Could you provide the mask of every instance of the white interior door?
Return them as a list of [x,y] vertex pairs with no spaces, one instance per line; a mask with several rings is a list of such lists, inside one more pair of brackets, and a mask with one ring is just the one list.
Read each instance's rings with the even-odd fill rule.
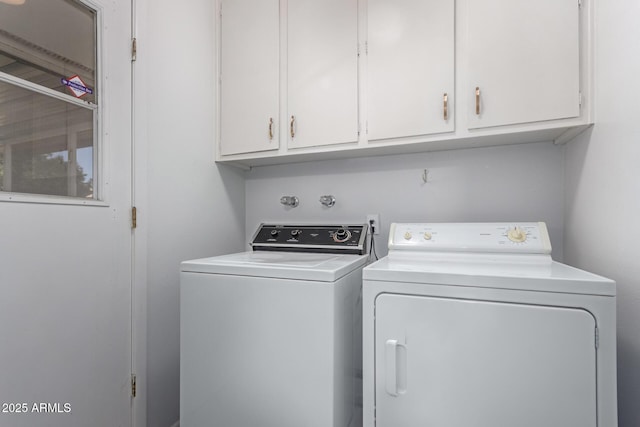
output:
[[483,427],[506,426],[535,427],[596,427],[596,373],[595,322],[594,317],[585,310],[539,306],[385,294],[377,298],[375,343],[376,425],[380,427],[438,426],[443,427]]
[[[96,79],[90,86],[99,91],[100,107],[94,119],[94,134],[98,142],[94,147],[93,189],[99,196],[57,198],[4,192],[0,204],[1,231],[0,268],[0,401],[7,404],[0,413],[0,425],[18,427],[131,426],[130,376],[131,372],[131,232],[130,219],[131,185],[131,0],[91,0],[78,3],[97,11],[97,43],[102,45],[102,54],[97,57],[98,70]],[[54,35],[66,31],[58,26],[70,15],[53,6],[52,0],[28,0],[22,5],[1,4],[0,15],[15,14],[24,21],[16,23],[16,28],[34,32],[23,35],[22,40],[51,30]],[[67,54],[55,56],[47,52],[59,52],[53,36],[28,41],[44,45],[39,50],[45,60],[54,61]],[[60,47],[63,51],[88,42],[86,37],[68,37]],[[0,116],[21,107],[18,101],[4,99],[5,103],[0,103]],[[32,127],[32,135],[44,135],[37,127],[48,123],[44,114]],[[90,129],[92,105],[78,103],[80,110],[88,112]],[[67,125],[67,137],[80,134]],[[61,96],[70,96],[67,87],[60,89]],[[37,140],[33,139],[34,150],[41,146]],[[60,9],[71,3],[57,2]],[[53,75],[56,80],[70,75]]]

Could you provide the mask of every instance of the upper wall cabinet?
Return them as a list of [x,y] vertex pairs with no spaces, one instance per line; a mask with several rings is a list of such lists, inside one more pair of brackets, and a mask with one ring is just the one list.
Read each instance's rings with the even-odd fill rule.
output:
[[593,124],[592,86],[593,0],[217,0],[221,13],[218,22],[220,73],[217,159],[244,167],[312,160],[536,142],[565,143]]
[[369,0],[367,8],[367,44],[366,49],[367,71],[367,136],[369,140],[375,140],[450,132],[454,130],[454,54],[455,50],[454,27],[454,0]]
[[289,0],[287,8],[287,93],[288,147],[295,148],[354,142],[358,142],[358,15],[357,0]]
[[279,22],[280,16],[278,0],[226,0],[221,4],[220,33],[220,86],[219,97],[220,119],[220,131],[219,151],[222,156],[227,155],[274,150],[279,147],[278,123],[279,117],[279,34]]
[[476,0],[468,2],[467,23],[468,82],[465,89],[468,100],[468,125],[469,129],[578,117],[580,113],[580,13],[578,0]]

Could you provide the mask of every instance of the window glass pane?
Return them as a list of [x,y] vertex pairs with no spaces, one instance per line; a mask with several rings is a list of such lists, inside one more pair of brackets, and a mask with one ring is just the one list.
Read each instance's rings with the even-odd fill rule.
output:
[[[78,2],[70,0],[26,0],[21,4],[11,4],[0,2],[0,71],[95,103],[96,95],[96,28],[97,21],[95,12]],[[76,88],[75,94],[70,87]],[[82,87],[89,88],[83,91]],[[63,80],[71,82],[66,84]]]
[[94,180],[94,149],[94,111],[0,81],[0,190],[12,192],[94,198],[93,186]]

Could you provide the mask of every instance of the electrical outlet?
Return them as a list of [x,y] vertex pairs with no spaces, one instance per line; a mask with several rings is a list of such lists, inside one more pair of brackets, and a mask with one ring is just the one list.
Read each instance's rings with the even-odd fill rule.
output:
[[367,223],[372,230],[374,235],[378,235],[380,232],[380,223],[379,214],[368,214],[367,217]]

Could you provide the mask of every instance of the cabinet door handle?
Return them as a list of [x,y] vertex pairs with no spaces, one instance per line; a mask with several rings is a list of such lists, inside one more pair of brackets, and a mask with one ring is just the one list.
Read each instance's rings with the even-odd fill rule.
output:
[[292,114],[290,124],[290,130],[291,138],[294,138],[295,134],[294,127],[295,122],[295,118]]
[[269,121],[269,129],[268,127],[269,133],[269,140],[273,140],[273,118],[270,118]]
[[446,122],[448,119],[448,97],[447,93],[444,93],[443,98],[443,117]]
[[479,86],[478,88],[477,86],[475,91],[476,109],[476,115],[480,115],[480,94],[481,94]]

